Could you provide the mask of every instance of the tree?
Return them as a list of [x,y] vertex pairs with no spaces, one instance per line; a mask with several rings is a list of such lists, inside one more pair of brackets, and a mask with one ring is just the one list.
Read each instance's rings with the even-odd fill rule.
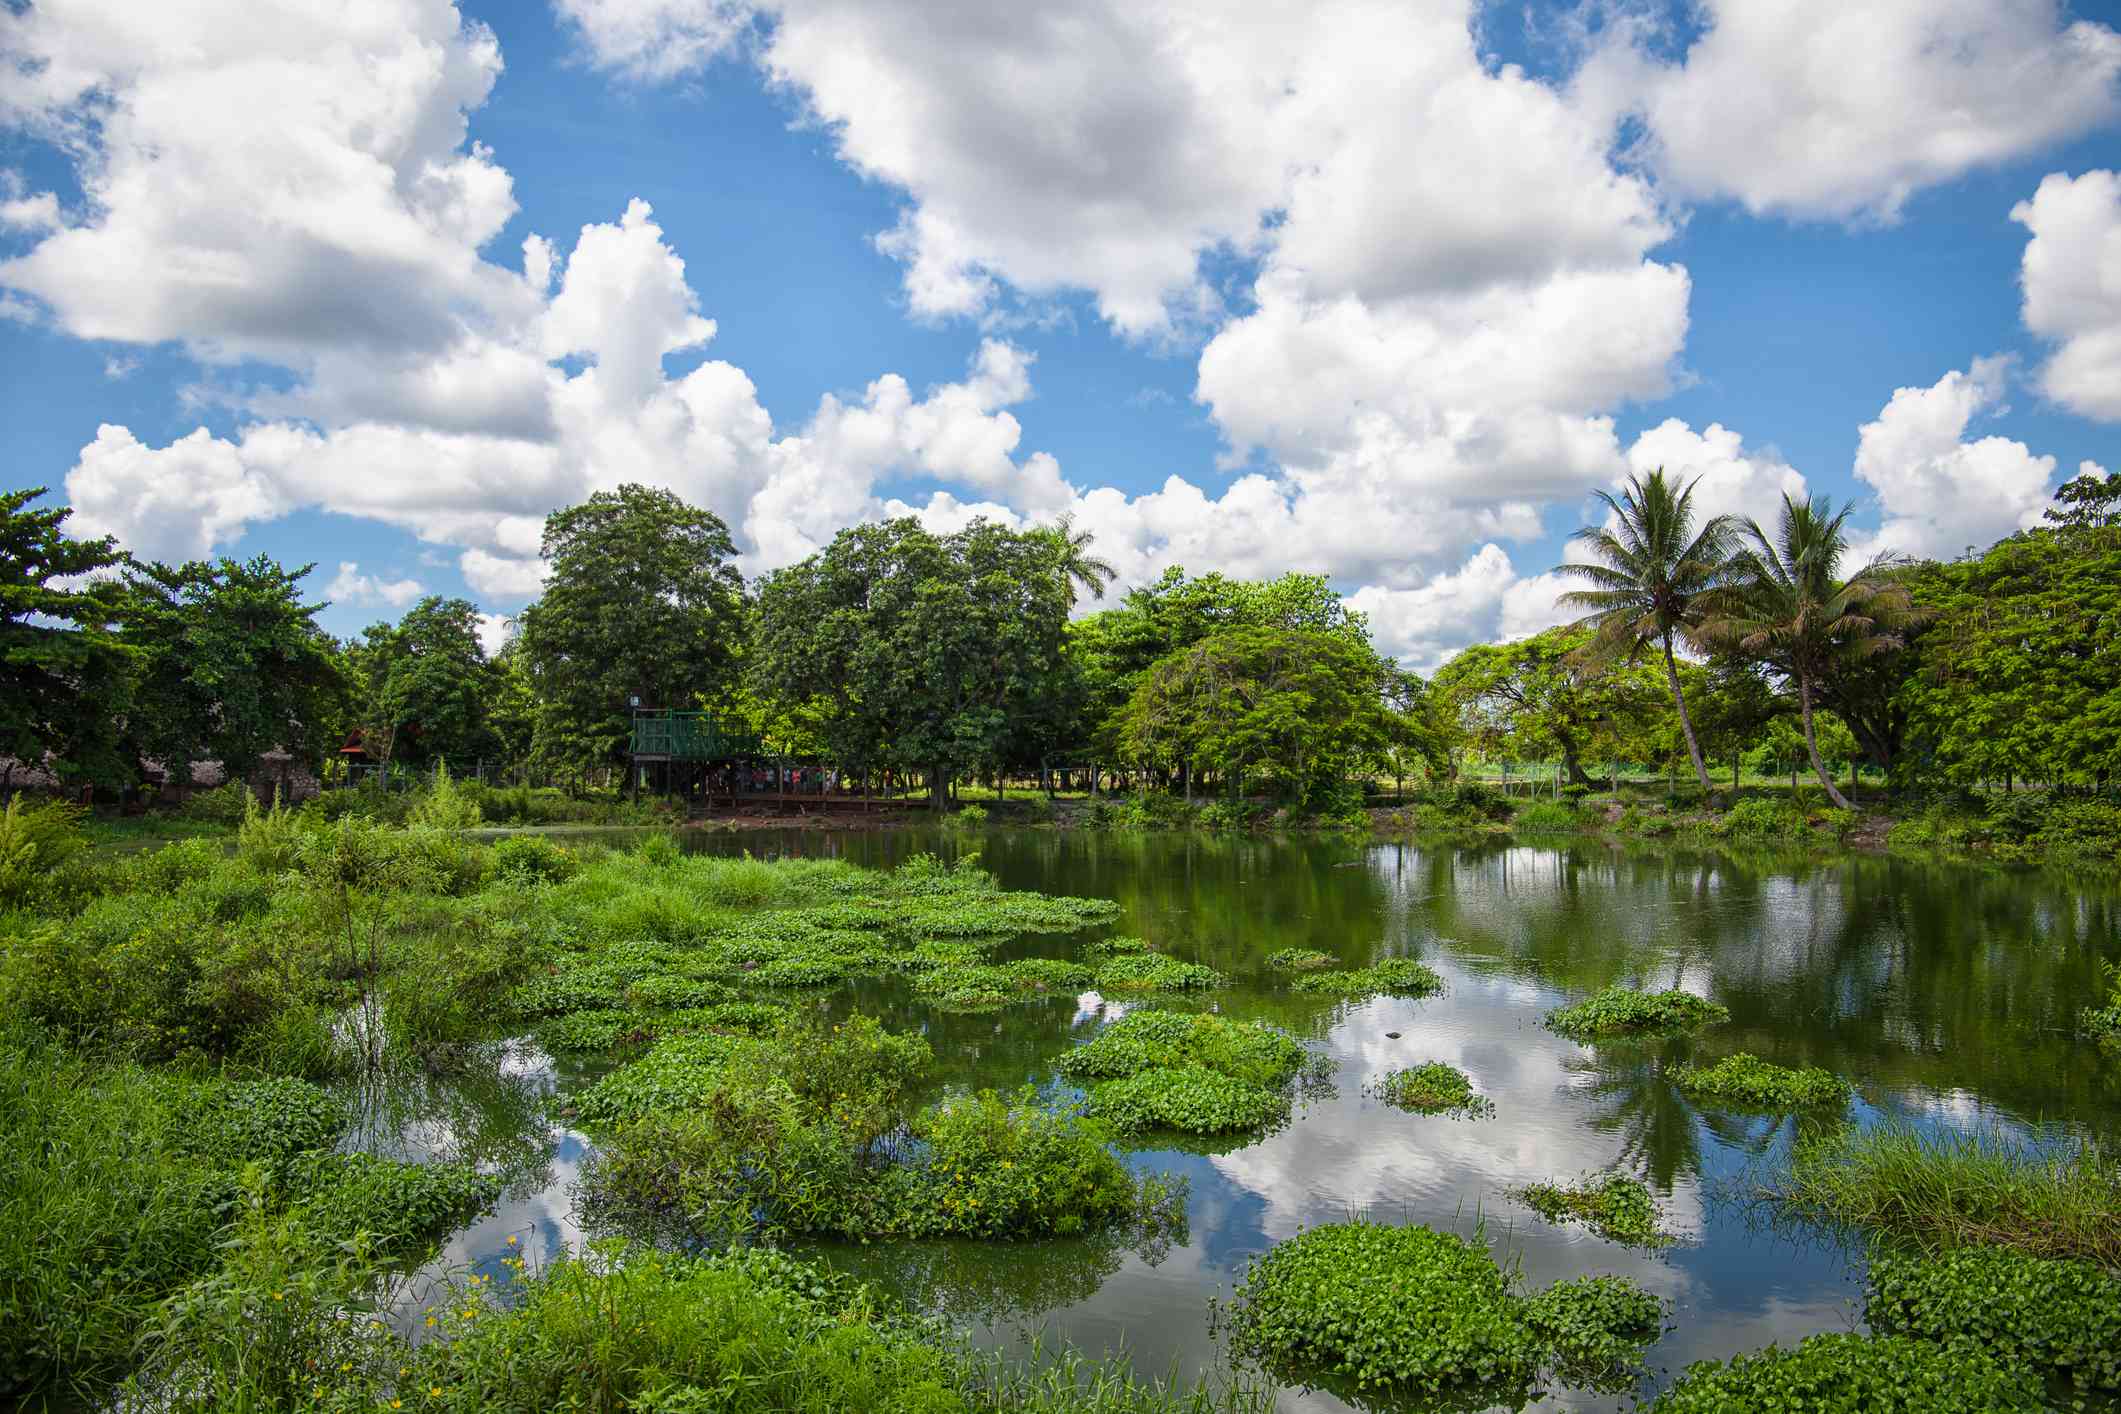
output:
[[1823,686],[1844,669],[1903,646],[1895,628],[1919,618],[1903,587],[1886,575],[1893,559],[1882,555],[1845,580],[1839,570],[1847,549],[1845,523],[1852,507],[1845,504],[1837,512],[1827,497],[1798,502],[1785,494],[1778,533],[1772,537],[1755,521],[1747,520],[1745,531],[1752,544],[1737,555],[1736,577],[1704,631],[1712,639],[1734,645],[1780,672],[1795,688],[1808,757],[1823,789],[1838,808],[1853,809],[1826,769],[1818,747],[1814,710]]
[[46,769],[63,780],[84,779],[115,785],[131,778],[131,771],[117,747],[116,726],[125,713],[127,653],[108,628],[115,614],[115,586],[107,580],[69,583],[119,566],[125,558],[113,539],[77,540],[63,531],[71,508],[27,509],[46,487],[0,493],[0,755],[15,763]]
[[349,675],[364,743],[380,762],[402,759],[424,766],[451,759],[461,763],[494,753],[499,745],[490,725],[492,702],[500,684],[478,637],[479,613],[471,601],[428,596],[413,606],[396,625],[373,624],[358,643],[348,645]]
[[1660,468],[1645,476],[1633,476],[1618,498],[1602,490],[1598,494],[1610,511],[1610,524],[1581,529],[1572,538],[1596,557],[1597,563],[1565,563],[1554,572],[1589,582],[1594,588],[1565,592],[1559,603],[1591,611],[1579,623],[1594,630],[1593,652],[1634,660],[1652,644],[1661,649],[1667,686],[1674,703],[1687,753],[1704,793],[1712,786],[1682,687],[1673,638],[1694,632],[1705,618],[1710,598],[1725,580],[1733,527],[1729,516],[1712,516],[1696,530],[1692,499],[1698,480],[1679,487]]
[[1053,527],[1037,529],[1033,533],[1049,536],[1068,590],[1071,610],[1075,601],[1075,592],[1078,587],[1089,590],[1094,598],[1103,599],[1106,587],[1118,576],[1110,562],[1092,554],[1089,549],[1094,540],[1094,531],[1074,530],[1072,514],[1062,514]]
[[139,758],[160,761],[179,788],[189,785],[192,762],[217,759],[229,780],[246,779],[269,750],[284,749],[297,760],[316,763],[345,688],[332,640],[313,621],[325,604],[304,602],[302,582],[314,565],[290,571],[265,556],[243,562],[136,563],[129,572],[117,607],[124,640],[135,652],[134,700],[141,706],[126,719],[126,738]]
[[1508,749],[1523,758],[1540,759],[1558,751],[1570,784],[1592,785],[1581,762],[1602,741],[1617,747],[1651,715],[1664,690],[1636,665],[1598,665],[1583,654],[1592,639],[1588,629],[1556,628],[1514,643],[1479,645],[1464,650],[1439,669],[1430,687],[1459,715],[1461,731],[1490,749]]
[[1391,723],[1384,705],[1383,665],[1369,651],[1343,637],[1313,630],[1245,626],[1226,630],[1159,660],[1137,686],[1126,709],[1124,739],[1133,752],[1148,760],[1218,772],[1234,797],[1248,778],[1289,799],[1317,805],[1358,763],[1381,756],[1391,742]]
[[1759,663],[1735,653],[1718,653],[1702,665],[1682,664],[1682,675],[1689,680],[1687,699],[1706,760],[1728,760],[1732,766],[1732,788],[1737,789],[1743,754],[1759,743],[1772,726],[1786,718],[1791,706],[1788,698],[1776,692]]
[[734,565],[736,549],[724,521],[666,491],[629,484],[553,513],[546,522],[540,551],[552,568],[544,593],[521,617],[522,649],[540,700],[536,748],[548,761],[581,767],[624,764],[630,747],[632,699],[643,707],[674,708],[717,699],[732,685],[744,629],[743,582]]
[[1049,531],[1016,532],[982,519],[940,538],[909,517],[843,530],[826,549],[763,580],[751,669],[759,695],[784,710],[807,703],[820,709],[818,729],[838,763],[856,769],[915,766],[926,769],[938,810],[958,775],[1037,760],[1036,725],[1052,719],[1044,706],[1064,682],[1063,642],[1072,590]]

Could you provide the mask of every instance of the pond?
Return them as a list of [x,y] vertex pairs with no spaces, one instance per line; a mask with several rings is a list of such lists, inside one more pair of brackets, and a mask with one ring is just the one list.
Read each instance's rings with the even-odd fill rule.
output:
[[[2103,991],[2102,967],[2121,960],[2121,891],[2059,878],[1868,857],[1817,860],[1614,850],[1591,844],[1463,846],[1000,830],[976,833],[906,831],[697,834],[693,851],[831,855],[884,868],[922,850],[950,857],[976,849],[1005,887],[1112,898],[1123,912],[1111,929],[1228,973],[1233,984],[1197,1004],[1283,1026],[1335,1063],[1331,1090],[1306,1097],[1289,1125],[1255,1142],[1130,1152],[1129,1162],[1189,1180],[1188,1228],[1165,1248],[1136,1252],[1110,1240],[1024,1244],[923,1243],[811,1249],[1004,1348],[1062,1337],[1094,1352],[1125,1347],[1143,1374],[1211,1372],[1221,1359],[1209,1315],[1254,1257],[1309,1226],[1359,1214],[1487,1235],[1535,1286],[1584,1272],[1625,1274],[1671,1303],[1670,1330],[1649,1352],[1654,1385],[1697,1361],[1861,1324],[1862,1260],[1825,1234],[1776,1222],[1749,1196],[1793,1122],[1704,1112],[1676,1092],[1671,1068],[1744,1050],[1783,1064],[1826,1066],[1856,1082],[1860,1122],[1891,1114],[1927,1126],[1999,1132],[2030,1141],[2121,1137],[2121,1062],[2072,1035],[2076,1012]],[[502,1169],[511,1186],[497,1212],[452,1239],[441,1261],[492,1271],[514,1250],[550,1258],[581,1239],[570,1193],[587,1141],[543,1118],[542,1096],[586,1079],[524,1045],[481,1081],[371,1097],[367,1136],[408,1155],[475,1156]],[[935,1012],[897,983],[879,981],[831,999],[928,1034],[946,1087],[1056,1084],[1050,1062],[1122,1009],[1091,992],[973,1017]],[[1546,1011],[1614,982],[1696,990],[1726,1005],[1731,1021],[1688,1038],[1579,1046],[1540,1025]],[[1513,1188],[1613,1168],[1648,1181],[1679,1244],[1648,1254],[1539,1218],[1512,1197]],[[1417,956],[1446,979],[1439,997],[1342,1003],[1290,991],[1263,960],[1291,946],[1320,949],[1355,967],[1392,955]],[[1387,1070],[1435,1059],[1463,1068],[1495,1110],[1480,1118],[1411,1115],[1364,1096],[1363,1083]],[[1076,955],[1085,935],[1025,942],[1012,955]],[[1285,1390],[1279,1404],[1289,1411],[1346,1408],[1326,1393]],[[1619,1409],[1631,1400],[1562,1393],[1540,1408]]]

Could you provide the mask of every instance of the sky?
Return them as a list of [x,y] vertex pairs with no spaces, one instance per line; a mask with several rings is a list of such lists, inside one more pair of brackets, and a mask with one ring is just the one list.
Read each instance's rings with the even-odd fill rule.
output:
[[854,521],[910,513],[943,530],[975,517],[1087,527],[1125,590],[1166,570],[1324,573],[1369,616],[1379,648],[1428,669],[1464,645],[1550,626],[1571,532],[1603,515],[1596,494],[1657,466],[1695,480],[1701,509],[1772,520],[1784,493],[1852,500],[1858,552],[1954,557],[2036,521],[2055,484],[2121,458],[2121,3],[1990,0],[1318,0],[1094,0],[997,6],[989,0],[35,0],[0,0],[0,486],[46,486],[71,526],[160,560],[263,554],[314,569],[326,627],[349,635],[431,593],[474,599],[495,645],[541,584],[540,529],[548,511],[629,481],[667,487],[727,521],[751,575],[800,560]]

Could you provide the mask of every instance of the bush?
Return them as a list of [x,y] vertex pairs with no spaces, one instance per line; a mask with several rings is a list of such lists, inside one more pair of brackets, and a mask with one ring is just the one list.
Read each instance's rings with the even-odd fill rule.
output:
[[1692,1098],[1722,1101],[1731,1105],[1768,1110],[1781,1110],[1811,1106],[1844,1106],[1854,1093],[1848,1081],[1824,1069],[1812,1067],[1794,1069],[1778,1066],[1741,1051],[1705,1069],[1685,1064],[1673,1071],[1673,1080],[1680,1090]]
[[300,817],[283,806],[276,794],[270,810],[261,810],[254,794],[245,789],[243,797],[243,810],[237,832],[236,856],[251,870],[262,876],[274,876],[296,868],[300,863],[302,831]]
[[1906,1238],[1932,1250],[1963,1245],[2001,1245],[2043,1257],[2078,1257],[2121,1269],[2121,1170],[2094,1145],[2045,1151],[1980,1134],[1934,1136],[1897,1124],[1859,1131],[1841,1131],[1802,1139],[1792,1148],[1789,1168],[1773,1195],[1811,1217]]
[[1491,786],[1477,782],[1463,782],[1454,787],[1448,798],[1446,809],[1453,817],[1470,822],[1507,822],[1513,814],[1513,807],[1508,797]]
[[50,874],[88,847],[80,828],[82,810],[55,800],[32,806],[19,793],[10,798],[0,816],[0,907],[26,903]]
[[2084,1009],[2080,1022],[2081,1031],[2108,1049],[2121,1049],[2121,966],[2109,968],[2113,983],[2113,992],[2104,1007]]
[[1626,1246],[1655,1248],[1670,1245],[1675,1239],[1659,1230],[1659,1211],[1646,1186],[1639,1180],[1616,1174],[1571,1185],[1532,1184],[1517,1192],[1517,1197],[1547,1220],[1557,1223],[1579,1220],[1601,1236]]
[[1612,986],[1577,1004],[1547,1013],[1544,1025],[1559,1034],[1579,1040],[1626,1035],[1683,1031],[1729,1020],[1728,1009],[1685,991],[1643,992]]
[[573,877],[579,868],[579,863],[573,854],[547,839],[525,835],[511,835],[498,840],[493,847],[494,872],[500,878],[527,883],[559,883]]
[[979,804],[966,804],[960,806],[949,815],[946,822],[953,827],[966,829],[983,828],[988,822],[988,810]]
[[1163,1130],[1212,1135],[1262,1129],[1288,1116],[1287,1097],[1260,1085],[1196,1065],[1147,1069],[1094,1087],[1087,1112],[1124,1134]]
[[477,802],[456,787],[444,762],[438,762],[426,788],[418,793],[409,810],[407,823],[414,828],[451,832],[461,832],[479,827],[483,822],[482,811]]
[[1513,830],[1522,833],[1561,833],[1572,832],[1580,828],[1581,820],[1576,810],[1569,804],[1553,801],[1540,801],[1529,805],[1517,813],[1512,822]]
[[1415,1067],[1390,1071],[1364,1087],[1366,1092],[1398,1108],[1424,1114],[1453,1112],[1469,1116],[1488,1116],[1494,1113],[1494,1105],[1476,1093],[1468,1076],[1457,1068],[1441,1062],[1432,1062]]
[[255,806],[257,796],[244,782],[230,781],[218,787],[191,792],[179,811],[184,818],[231,826],[237,825],[245,818],[246,812]]
[[2042,1259],[2001,1248],[1967,1248],[1932,1257],[1882,1246],[1871,1253],[1865,1317],[1873,1328],[1985,1354],[2003,1365],[2025,1368],[2085,1391],[2121,1392],[2121,1281],[2088,1261]]
[[1738,801],[1711,826],[1716,835],[1754,841],[1781,840],[1802,842],[1809,837],[1809,827],[1803,812],[1787,800],[1754,797]]
[[1788,1351],[1775,1348],[1721,1362],[1699,1361],[1649,1407],[1653,1414],[1726,1414],[1735,1410],[1803,1409],[1828,1414],[1929,1414],[1941,1410],[2037,1410],[2045,1407],[2036,1381],[2019,1372],[2008,1371],[1980,1354],[1895,1336],[1871,1336],[1834,1332],[1814,1335]]
[[1441,977],[1425,965],[1410,959],[1392,958],[1365,968],[1342,971],[1320,971],[1299,977],[1293,985],[1298,992],[1335,996],[1352,1000],[1381,995],[1393,995],[1419,998],[1435,994],[1444,988]]

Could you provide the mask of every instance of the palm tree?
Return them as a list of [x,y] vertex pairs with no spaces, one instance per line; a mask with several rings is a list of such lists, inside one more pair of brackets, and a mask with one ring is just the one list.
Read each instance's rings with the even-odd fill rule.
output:
[[1713,791],[1680,682],[1673,646],[1675,635],[1690,634],[1703,623],[1709,603],[1727,576],[1735,524],[1729,516],[1713,516],[1695,532],[1692,499],[1698,480],[1679,486],[1660,469],[1631,477],[1618,498],[1604,490],[1597,493],[1611,512],[1607,524],[1580,529],[1572,538],[1589,549],[1597,562],[1563,564],[1555,572],[1589,582],[1594,587],[1566,592],[1559,603],[1591,611],[1577,625],[1593,629],[1592,652],[1632,660],[1653,644],[1662,649],[1667,679],[1692,764],[1704,794]]
[[1117,571],[1108,561],[1090,554],[1089,548],[1094,540],[1094,532],[1090,530],[1074,531],[1072,512],[1059,516],[1056,523],[1045,532],[1053,538],[1059,559],[1059,568],[1068,586],[1071,609],[1077,586],[1088,589],[1095,598],[1102,599],[1106,588],[1117,576]]
[[1785,493],[1778,535],[1770,537],[1757,522],[1747,520],[1744,531],[1752,543],[1734,559],[1735,577],[1703,633],[1727,641],[1782,673],[1796,687],[1805,742],[1813,769],[1829,798],[1841,809],[1854,808],[1836,786],[1820,758],[1814,724],[1814,701],[1821,687],[1838,666],[1902,647],[1897,630],[1918,616],[1904,589],[1885,575],[1896,559],[1880,555],[1844,580],[1839,569],[1848,547],[1845,523],[1853,505],[1845,504],[1837,511],[1826,496],[1797,502]]

